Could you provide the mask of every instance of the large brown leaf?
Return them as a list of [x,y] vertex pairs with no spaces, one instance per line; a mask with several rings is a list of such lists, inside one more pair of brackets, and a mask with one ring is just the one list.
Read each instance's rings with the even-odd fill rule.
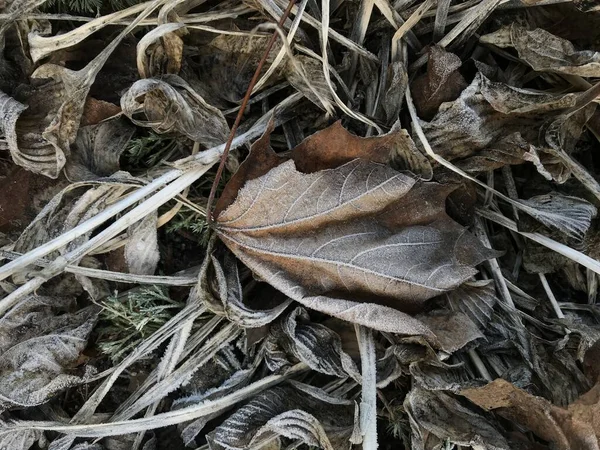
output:
[[456,287],[476,273],[474,266],[492,255],[492,251],[482,248],[474,238],[445,215],[444,202],[449,191],[448,187],[432,183],[418,183],[411,177],[397,172],[388,166],[367,160],[355,159],[340,166],[311,173],[301,173],[296,169],[294,161],[288,161],[271,169],[263,175],[246,182],[234,202],[217,217],[217,232],[225,244],[257,275],[290,297],[309,307],[349,321],[386,331],[408,334],[430,334],[422,323],[401,312],[412,313],[421,310],[426,300]]
[[555,444],[557,449],[564,449],[599,450],[599,445],[597,435],[600,431],[588,420],[593,420],[592,409],[586,409],[586,400],[597,399],[597,391],[591,390],[570,406],[569,410],[555,406],[545,399],[530,394],[501,379],[498,379],[481,388],[464,389],[460,393],[474,403],[487,411],[496,411],[500,415],[529,429],[542,438]]

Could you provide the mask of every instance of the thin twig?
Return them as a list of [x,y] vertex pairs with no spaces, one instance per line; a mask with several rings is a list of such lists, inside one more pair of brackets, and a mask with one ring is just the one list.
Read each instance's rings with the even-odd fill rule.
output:
[[[269,41],[262,57],[258,64],[257,68],[249,85],[234,123],[231,129],[229,137],[225,146],[209,196],[206,210],[207,224],[212,227],[213,223],[212,204],[213,204],[217,188],[236,132],[241,122],[244,112],[252,94],[254,87],[258,80],[263,67],[274,44],[278,36],[278,32],[274,32]],[[278,26],[282,27],[289,15],[295,3],[295,0],[290,0],[287,8],[279,21]]]

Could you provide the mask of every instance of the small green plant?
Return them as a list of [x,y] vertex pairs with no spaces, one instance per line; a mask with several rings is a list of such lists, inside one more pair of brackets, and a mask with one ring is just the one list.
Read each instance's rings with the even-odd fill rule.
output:
[[390,406],[388,413],[384,418],[387,422],[386,432],[395,439],[402,441],[407,449],[410,445],[410,425],[407,414],[401,404],[396,406]]
[[190,232],[198,238],[199,243],[203,246],[207,245],[210,235],[210,230],[206,221],[206,218],[196,212],[188,210],[182,210],[176,215],[168,225],[166,229],[167,233],[173,233],[179,230],[184,230]]
[[167,159],[177,147],[177,140],[170,137],[156,134],[151,132],[149,135],[136,137],[130,140],[126,148],[124,156],[129,164],[136,166],[152,167],[156,165],[162,160]]
[[182,308],[185,304],[172,300],[169,296],[166,288],[159,286],[151,286],[134,289],[120,295],[117,293],[108,297],[99,305],[103,307],[100,318],[98,345],[101,351],[110,357],[113,362],[118,362],[132,349],[136,347],[139,343],[152,334],[173,317],[178,310]]

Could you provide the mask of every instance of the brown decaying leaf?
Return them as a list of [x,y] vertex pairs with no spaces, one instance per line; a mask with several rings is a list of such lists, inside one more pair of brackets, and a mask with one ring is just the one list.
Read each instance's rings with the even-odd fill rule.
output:
[[543,439],[554,443],[559,449],[564,450],[578,449],[583,450],[599,450],[600,429],[594,412],[599,392],[597,386],[573,403],[566,409],[555,406],[544,398],[534,396],[504,380],[498,379],[483,387],[462,390],[460,394],[487,411],[495,411],[501,416],[506,418],[527,428]]
[[588,50],[577,51],[571,42],[540,28],[529,30],[516,22],[493,33],[480,37],[481,42],[495,45],[499,47],[513,47],[517,50],[519,57],[535,70],[541,72],[545,71],[585,77],[600,77],[600,52]]
[[[366,159],[355,159],[341,165],[345,159],[373,152],[382,159],[390,150],[382,144],[390,139],[389,135],[376,140],[349,139],[352,143],[366,142],[370,152],[356,145],[346,147],[355,151],[350,157],[339,152],[319,165],[332,168],[318,167],[322,152],[328,147],[313,145],[311,138],[292,151],[293,161],[284,162],[256,179],[247,181],[234,202],[217,216],[217,232],[225,244],[257,275],[290,297],[309,307],[349,321],[396,333],[433,335],[419,321],[401,312],[413,313],[422,309],[426,300],[458,286],[477,272],[473,267],[496,253],[482,247],[477,240],[445,215],[444,203],[449,187],[431,183],[421,183],[386,166]],[[319,141],[325,133],[346,135],[337,125],[315,137]],[[271,151],[264,142],[253,151]],[[294,164],[317,171],[299,172]],[[251,153],[249,162],[258,158]]]
[[415,79],[411,85],[411,91],[414,92],[414,102],[420,117],[428,120],[434,117],[439,107],[442,103],[455,100],[468,85],[458,70],[462,64],[460,58],[454,54],[437,45],[430,47],[428,55],[429,56],[427,68],[427,72]]

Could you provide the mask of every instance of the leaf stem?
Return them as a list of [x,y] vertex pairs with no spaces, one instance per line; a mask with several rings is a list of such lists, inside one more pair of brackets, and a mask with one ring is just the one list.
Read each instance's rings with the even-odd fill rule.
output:
[[[269,41],[262,57],[258,64],[255,72],[251,80],[231,130],[223,153],[217,171],[209,196],[206,210],[208,227],[213,225],[212,203],[213,204],[217,188],[236,132],[239,126],[245,110],[253,91],[255,85],[258,81],[261,71],[278,36],[277,30],[275,31]],[[282,27],[296,2],[296,0],[289,0],[288,6],[279,20],[278,26]]]

